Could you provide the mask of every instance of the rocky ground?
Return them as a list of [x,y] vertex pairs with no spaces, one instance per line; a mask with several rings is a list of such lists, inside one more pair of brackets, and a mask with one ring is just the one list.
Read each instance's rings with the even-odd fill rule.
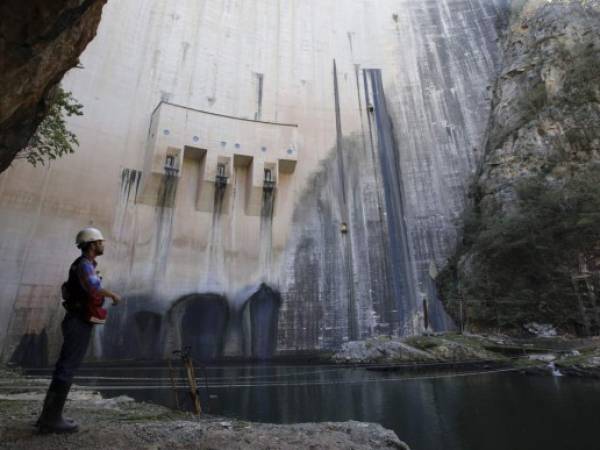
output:
[[556,374],[557,369],[564,375],[570,375],[600,378],[600,337],[586,338],[577,338],[560,336],[521,338],[495,335],[453,334],[449,333],[429,336],[417,336],[402,338],[379,337],[366,340],[345,343],[340,351],[333,355],[333,360],[338,363],[374,364],[395,366],[393,364],[426,363],[430,367],[438,362],[441,366],[449,364],[465,364],[494,363],[504,366],[512,366],[537,373]]
[[0,370],[0,449],[130,449],[344,449],[409,449],[392,431],[377,424],[350,421],[335,423],[331,422],[284,425],[253,423],[207,415],[196,417],[190,414],[173,411],[163,407],[134,401],[125,396],[104,400],[99,393],[72,389],[65,414],[80,421],[80,432],[69,435],[39,435],[33,425],[39,413],[44,393],[38,388],[47,381],[26,379],[13,371]]

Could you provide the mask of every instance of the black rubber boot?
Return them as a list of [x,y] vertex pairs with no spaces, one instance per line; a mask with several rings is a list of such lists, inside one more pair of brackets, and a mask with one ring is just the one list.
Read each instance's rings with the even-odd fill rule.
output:
[[62,417],[62,413],[71,384],[57,380],[53,380],[48,390],[42,412],[36,424],[39,428],[40,433],[70,433],[78,431],[78,424],[71,420],[67,420]]
[[[68,423],[75,423],[74,419],[64,416],[63,417],[64,421]],[[47,408],[48,399],[49,397],[47,394],[44,401],[42,412],[43,411]],[[40,416],[37,420],[34,426],[37,427],[39,427],[41,422],[41,414]]]

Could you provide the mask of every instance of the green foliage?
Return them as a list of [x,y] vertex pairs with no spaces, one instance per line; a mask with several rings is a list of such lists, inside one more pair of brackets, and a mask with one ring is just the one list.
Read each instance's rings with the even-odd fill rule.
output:
[[524,112],[524,116],[523,120],[526,122],[535,118],[539,113],[547,104],[547,94],[545,84],[541,79],[535,86],[525,92],[523,100],[524,103],[521,108]]
[[420,350],[426,351],[434,348],[440,346],[441,342],[435,338],[431,337],[417,336],[408,337],[405,342],[409,345],[416,348]]
[[518,205],[514,212],[498,218],[489,218],[483,225],[474,243],[474,250],[489,262],[495,265],[506,263],[528,272],[537,273],[548,266],[550,262],[560,264],[568,255],[572,256],[600,237],[599,221],[600,217],[600,178],[598,170],[587,170],[567,180],[563,185],[549,186],[540,178],[526,180],[517,185]]
[[17,159],[25,159],[30,163],[35,166],[39,163],[43,164],[49,160],[54,160],[64,155],[74,153],[75,147],[79,145],[76,135],[67,129],[66,122],[66,118],[75,115],[79,116],[83,115],[82,109],[83,105],[79,104],[69,91],[65,91],[59,86],[51,99],[47,115],[40,124],[26,147],[17,155]]
[[596,48],[592,43],[584,47],[576,49],[571,56],[572,63],[565,81],[563,90],[564,94],[564,101],[572,105],[579,105],[594,101],[596,102],[600,101],[600,92],[599,88],[600,80],[600,50]]
[[564,329],[576,330],[581,325],[570,275],[577,270],[579,253],[589,250],[600,241],[600,167],[589,167],[571,175],[560,183],[550,185],[542,176],[520,182],[516,187],[518,200],[512,211],[484,217],[472,212],[465,228],[465,245],[473,259],[467,277],[461,274],[457,259],[453,260],[438,278],[444,299],[455,317],[459,314],[457,299],[463,300],[463,313],[470,321],[482,327],[517,328],[524,322],[547,320]]

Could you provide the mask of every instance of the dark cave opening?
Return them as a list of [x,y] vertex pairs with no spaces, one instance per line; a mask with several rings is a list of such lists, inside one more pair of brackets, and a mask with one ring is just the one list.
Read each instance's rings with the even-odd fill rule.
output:
[[179,327],[182,348],[190,347],[190,356],[195,359],[204,361],[217,359],[222,356],[225,338],[225,333],[229,317],[229,310],[226,298],[222,295],[209,293],[205,294],[193,294],[185,296],[176,301],[169,313],[177,315],[173,325]]
[[244,306],[243,311],[244,318],[243,323],[245,342],[245,354],[258,359],[267,359],[272,357],[277,347],[277,335],[279,312],[282,300],[280,293],[262,282],[259,288],[248,300]]

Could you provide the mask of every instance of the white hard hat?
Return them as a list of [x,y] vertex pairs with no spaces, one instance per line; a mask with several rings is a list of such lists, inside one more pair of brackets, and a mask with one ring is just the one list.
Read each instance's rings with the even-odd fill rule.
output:
[[91,227],[87,227],[78,232],[76,239],[76,245],[79,247],[86,243],[97,241],[104,240],[102,233],[98,229]]

